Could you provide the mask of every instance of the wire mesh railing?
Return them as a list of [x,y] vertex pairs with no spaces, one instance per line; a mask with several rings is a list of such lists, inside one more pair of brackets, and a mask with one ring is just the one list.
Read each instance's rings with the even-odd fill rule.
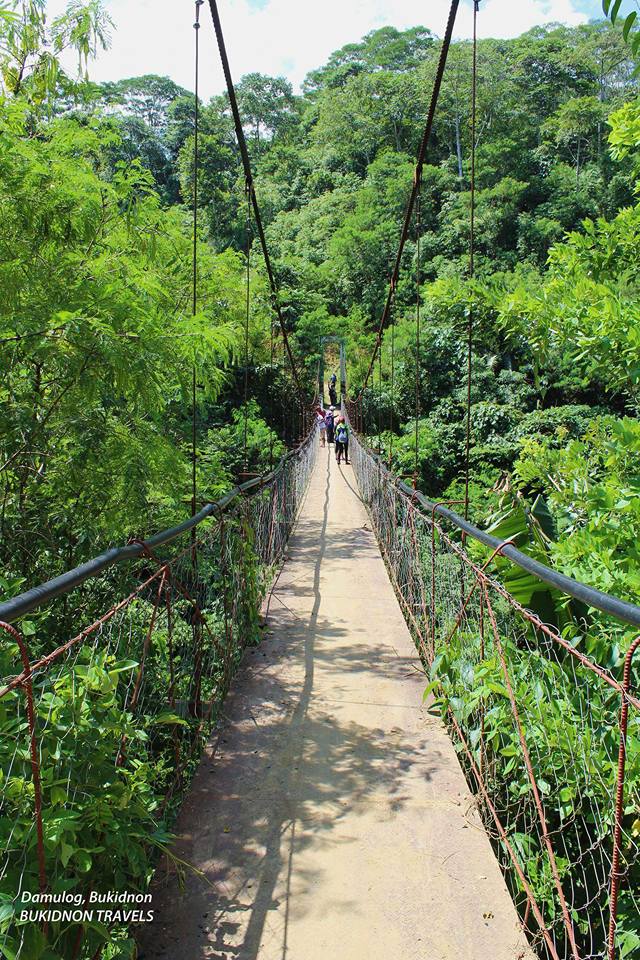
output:
[[[539,955],[550,960],[590,960],[640,956],[640,702],[634,692],[640,675],[633,658],[638,646],[637,629],[593,609],[572,618],[565,602],[558,604],[562,614],[552,623],[521,603],[499,578],[509,547],[499,544],[492,549],[470,540],[448,517],[456,516],[399,482],[354,434],[349,445],[354,471],[400,602],[431,681],[428,687],[443,713],[530,942]],[[587,636],[596,629],[607,633],[612,649],[623,651],[602,664],[588,654]],[[610,606],[605,595],[592,591],[599,609]],[[627,603],[622,610],[631,620],[640,611]]]
[[[72,635],[61,635],[63,618],[44,640],[35,627],[27,636],[19,626],[0,621],[0,892],[0,954],[18,960],[97,957],[108,943],[107,955],[128,939],[127,922],[141,920],[156,854],[167,848],[172,817],[194,771],[244,649],[259,639],[261,604],[285,548],[313,467],[317,445],[312,435],[264,481],[212,505],[210,529],[168,557],[160,557],[146,540],[130,574],[132,587],[107,609],[99,609]],[[92,606],[84,602],[82,616]]]

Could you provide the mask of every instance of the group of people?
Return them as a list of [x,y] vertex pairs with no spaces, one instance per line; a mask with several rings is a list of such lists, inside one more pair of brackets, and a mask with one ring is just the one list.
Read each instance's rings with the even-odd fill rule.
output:
[[332,404],[326,412],[320,405],[316,408],[316,416],[320,434],[320,442],[323,447],[327,444],[334,444],[335,448],[336,461],[341,464],[343,457],[345,463],[349,464],[348,454],[349,442],[349,430],[344,416]]

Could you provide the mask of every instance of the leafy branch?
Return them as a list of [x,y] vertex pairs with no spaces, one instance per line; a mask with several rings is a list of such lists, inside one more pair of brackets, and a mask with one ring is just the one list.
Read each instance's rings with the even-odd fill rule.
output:
[[[638,22],[638,11],[634,10],[626,14],[622,27],[622,32],[624,40],[630,45],[634,56],[638,56],[640,49],[640,32],[637,28]],[[620,18],[620,11],[622,4],[622,0],[603,0],[602,5],[605,14],[610,20],[614,27]]]

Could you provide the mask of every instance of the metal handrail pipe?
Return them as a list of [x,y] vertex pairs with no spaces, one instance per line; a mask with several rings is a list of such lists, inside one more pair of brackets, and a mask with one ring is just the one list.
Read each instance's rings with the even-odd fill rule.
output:
[[205,505],[199,512],[179,524],[159,532],[144,540],[108,549],[91,559],[60,575],[34,587],[0,604],[0,622],[12,623],[51,600],[72,590],[115,564],[138,558],[147,552],[174,540],[195,528],[205,520],[223,514],[238,497],[253,496],[272,482],[288,460],[299,455],[300,451],[312,440],[313,432],[297,449],[289,451],[272,471],[234,487],[216,501]]
[[538,579],[562,593],[631,625],[640,627],[640,607],[627,601],[601,591],[556,571],[509,544],[505,544],[497,538],[477,527],[449,508],[435,503],[393,475],[380,456],[376,454],[358,437],[358,441],[377,464],[388,480],[412,500],[417,503],[431,514],[437,514],[459,529],[465,534],[495,551]]

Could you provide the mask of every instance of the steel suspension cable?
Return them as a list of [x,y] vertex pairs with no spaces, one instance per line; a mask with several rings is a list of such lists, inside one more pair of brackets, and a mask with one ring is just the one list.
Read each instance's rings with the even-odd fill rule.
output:
[[[205,0],[195,0],[195,20],[193,25],[195,34],[194,53],[194,72],[195,76],[194,109],[193,194],[193,238],[192,261],[192,317],[196,317],[198,302],[198,276],[197,257],[198,235],[198,184],[199,162],[199,46],[200,8]],[[194,355],[192,374],[192,410],[191,439],[192,481],[191,514],[195,516],[197,509],[197,363]],[[196,561],[196,532],[194,527],[192,531],[192,549],[194,566]]]
[[248,473],[248,420],[249,412],[248,408],[249,396],[249,334],[251,301],[250,278],[251,232],[251,203],[249,189],[249,183],[246,187],[247,197],[246,228],[246,292],[244,336],[244,431],[243,443],[244,449],[244,473]]
[[390,409],[389,446],[389,466],[391,470],[393,466],[393,441],[395,426],[395,324],[393,321],[390,326],[391,332],[390,378],[391,382]]
[[379,368],[378,372],[379,392],[378,413],[377,417],[378,427],[378,454],[382,455],[382,376],[382,345],[378,353]]
[[[289,408],[289,404],[281,402],[280,404],[281,412],[282,434],[285,445],[289,446],[290,437],[287,416],[287,411]],[[282,357],[278,367],[282,377],[282,388],[284,393],[284,387],[286,383],[285,374],[286,366],[284,346],[282,352]]]
[[305,407],[306,401],[290,344],[280,303],[278,286],[275,277],[267,244],[260,210],[255,191],[252,170],[229,63],[218,7],[216,0],[209,0],[210,7],[230,104],[238,145],[240,152],[247,186],[253,211],[256,229],[261,245],[271,292],[272,304],[282,332],[284,345],[288,356],[300,404]]
[[415,424],[414,447],[414,490],[418,485],[419,449],[419,422],[421,402],[421,366],[420,362],[421,340],[420,293],[420,281],[421,277],[420,262],[421,205],[421,196],[419,187],[416,202],[416,326],[415,349],[416,358],[415,365]]
[[[271,383],[272,391],[275,383],[275,368],[274,363],[275,355],[274,332],[273,322],[270,320],[270,363]],[[273,393],[270,405],[270,441],[269,452],[270,470],[273,470],[274,446],[274,432],[272,424],[274,420],[272,407],[273,403]]]
[[431,134],[445,68],[460,0],[452,0],[443,40],[426,123],[418,154],[413,186],[406,208],[398,249],[385,303],[378,328],[375,346],[364,382],[359,394],[359,398],[366,388],[374,368],[377,353],[380,347],[382,334],[388,319],[399,276],[402,257],[409,233],[414,207],[421,183],[422,171]]
[[[475,275],[475,208],[476,176],[476,138],[477,116],[477,19],[479,8],[479,0],[474,0],[473,24],[472,59],[471,126],[471,168],[470,197],[470,238],[469,261],[469,278],[472,283]],[[468,521],[469,511],[470,453],[471,418],[471,394],[474,312],[474,292],[471,288],[468,312],[467,337],[467,385],[466,408],[465,482],[465,494],[464,498],[465,518]]]

